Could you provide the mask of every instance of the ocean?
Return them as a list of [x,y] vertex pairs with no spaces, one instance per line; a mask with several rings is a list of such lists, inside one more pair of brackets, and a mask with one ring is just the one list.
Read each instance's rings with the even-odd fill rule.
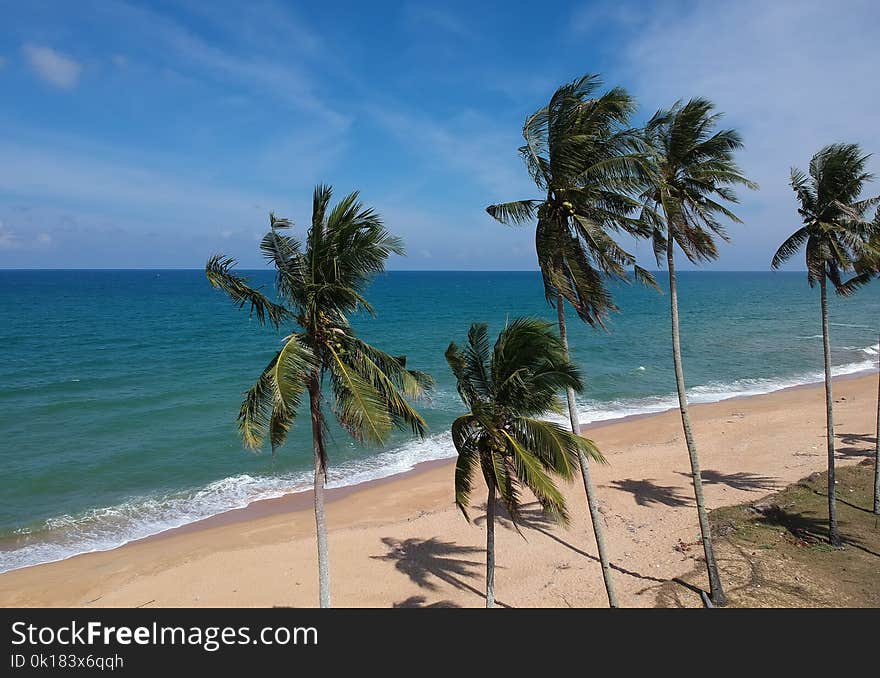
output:
[[[201,270],[109,271],[0,271],[0,513],[0,572],[109,548],[262,499],[310,488],[312,459],[307,416],[299,422],[276,457],[244,451],[237,436],[236,417],[242,392],[249,388],[278,346],[282,333],[262,327],[209,286]],[[360,336],[392,354],[407,354],[410,366],[432,373],[437,383],[432,398],[421,406],[431,431],[424,442],[400,433],[383,449],[357,446],[338,428],[331,429],[329,486],[342,486],[403,472],[424,461],[455,456],[447,427],[463,410],[443,355],[450,340],[463,341],[471,321],[485,321],[496,333],[508,318],[531,314],[555,320],[555,312],[544,301],[538,272],[400,272],[378,276],[367,293],[379,317],[360,315],[352,320]],[[822,360],[818,290],[810,290],[804,273],[736,272],[681,272],[679,286],[685,371],[691,402],[708,402],[822,380]],[[572,355],[585,374],[589,386],[578,402],[583,424],[676,407],[670,349],[668,297],[642,287],[619,284],[614,291],[621,312],[611,317],[607,331],[592,330],[569,314]],[[831,299],[832,358],[837,375],[874,368],[878,357],[880,288],[874,283],[850,299]],[[251,280],[272,289],[271,272],[254,271]]]

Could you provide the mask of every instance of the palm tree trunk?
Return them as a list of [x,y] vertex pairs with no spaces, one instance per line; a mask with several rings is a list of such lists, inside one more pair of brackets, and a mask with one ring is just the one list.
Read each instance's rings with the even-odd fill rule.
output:
[[[583,452],[579,452],[579,464],[596,541],[607,596],[610,608],[618,608],[618,603],[604,537],[604,530],[602,526],[602,517],[599,511],[591,476],[588,459]],[[561,295],[557,295],[557,309],[560,337],[564,347],[566,359],[570,359],[565,318],[564,300]],[[569,388],[567,392],[567,402],[572,430],[577,436],[581,434],[578,414],[573,389]]]
[[675,375],[683,430],[689,456],[697,510],[710,587],[710,599],[715,606],[722,606],[726,604],[726,597],[723,590],[715,557],[707,511],[705,505],[698,455],[692,432],[685,386],[681,354],[676,278],[674,260],[674,239],[669,237],[667,243],[667,262],[669,277],[673,355]]
[[834,548],[842,546],[838,530],[836,504],[835,453],[833,414],[832,376],[831,372],[830,341],[828,319],[827,288],[826,279],[823,274],[820,284],[825,383],[826,417],[826,428],[828,459],[828,496],[829,518],[829,542]]
[[[880,373],[878,373],[878,378],[877,421],[876,428],[874,470],[874,494],[873,511],[875,515],[880,515]],[[880,343],[878,343],[878,356],[880,356]]]
[[496,506],[495,487],[494,483],[489,482],[486,520],[487,536],[486,555],[487,553],[486,566],[486,608],[494,608],[495,604],[495,545],[494,541],[495,523],[495,510]]
[[313,371],[308,382],[313,439],[314,461],[314,510],[316,522],[316,534],[318,558],[319,590],[319,596],[320,608],[331,608],[329,572],[329,560],[324,499],[324,487],[326,479],[323,420],[320,404],[320,385],[317,371]]

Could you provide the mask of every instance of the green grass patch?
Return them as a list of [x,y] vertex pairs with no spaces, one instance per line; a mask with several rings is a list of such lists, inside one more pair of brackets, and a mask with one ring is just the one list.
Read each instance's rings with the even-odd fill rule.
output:
[[[710,516],[723,583],[731,607],[880,607],[880,518],[872,513],[873,489],[873,461],[867,460],[857,465],[837,469],[836,495],[839,529],[845,545],[842,549],[832,548],[828,542],[827,473],[816,473],[774,494],[752,503],[716,509]],[[694,605],[692,590],[678,583],[671,582],[660,589],[657,601],[660,606]],[[681,580],[700,589],[706,587],[704,563],[700,559],[692,572]]]

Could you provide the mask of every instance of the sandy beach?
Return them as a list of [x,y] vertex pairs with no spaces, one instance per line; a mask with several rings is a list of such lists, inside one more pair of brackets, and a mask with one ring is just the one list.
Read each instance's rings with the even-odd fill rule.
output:
[[[309,493],[263,502],[112,550],[0,574],[0,606],[182,607],[229,606],[314,606],[317,602],[314,526]],[[331,492],[328,509],[333,603],[337,607],[482,607],[484,567],[484,504],[475,502],[470,525],[453,505],[452,461],[425,464],[408,474]],[[624,606],[654,607],[657,589],[666,581],[693,569],[699,549],[676,550],[676,544],[697,542],[699,534],[678,410],[590,427],[585,433],[595,440],[610,462],[593,469],[621,601]],[[824,411],[822,385],[809,385],[768,394],[691,406],[709,508],[750,501],[825,467]],[[566,530],[546,522],[532,503],[520,536],[506,520],[497,532],[496,592],[500,604],[515,607],[605,606],[606,600],[580,480],[564,487],[572,512],[572,525]],[[876,373],[835,380],[835,413],[839,463],[856,463],[868,455],[873,445],[877,390]]]

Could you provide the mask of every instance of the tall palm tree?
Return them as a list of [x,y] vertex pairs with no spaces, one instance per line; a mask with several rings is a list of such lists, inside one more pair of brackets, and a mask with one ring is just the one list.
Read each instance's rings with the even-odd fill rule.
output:
[[327,399],[322,387],[328,380],[333,412],[344,429],[357,441],[384,444],[393,428],[407,428],[421,437],[426,433],[425,421],[406,399],[419,398],[431,384],[430,376],[407,368],[405,357],[391,356],[357,338],[347,317],[358,310],[374,311],[363,295],[372,275],[382,272],[389,254],[403,254],[402,242],[388,233],[377,213],[363,205],[354,191],[330,209],[331,187],[320,185],[314,191],[312,220],[304,244],[286,233],[293,223],[270,214],[270,228],[259,245],[268,262],[275,267],[278,302],[273,301],[232,270],[236,260],[218,254],[209,258],[205,272],[212,286],[226,292],[240,308],[249,305],[252,316],[277,328],[290,321],[295,324],[253,387],[246,393],[239,412],[239,428],[244,444],[253,450],[261,447],[267,434],[273,452],[284,443],[300,407],[303,393],[308,393],[313,443],[315,510],[321,607],[330,607],[329,565],[324,500],[324,487],[327,473],[326,424],[322,403]]
[[486,324],[472,324],[464,350],[451,342],[446,352],[446,359],[456,377],[458,392],[470,411],[455,420],[452,426],[452,437],[458,456],[455,472],[455,502],[466,518],[476,470],[480,468],[488,488],[487,509],[487,544],[486,607],[493,607],[495,600],[494,582],[495,560],[494,537],[496,493],[515,523],[520,518],[521,488],[529,488],[551,518],[564,523],[568,520],[565,502],[551,475],[572,479],[582,454],[602,461],[601,455],[593,443],[557,424],[537,418],[550,411],[563,411],[557,394],[562,389],[582,390],[582,383],[577,369],[569,360],[563,342],[553,334],[551,324],[537,319],[521,318],[506,325],[490,351]]
[[716,562],[703,492],[699,461],[691,426],[682,364],[674,253],[676,244],[691,262],[699,263],[718,258],[715,236],[728,240],[719,218],[726,218],[737,223],[741,222],[722,202],[738,202],[732,187],[739,185],[755,188],[755,184],[745,178],[733,159],[734,152],[742,146],[740,135],[734,130],[715,130],[720,114],[714,112],[714,105],[705,99],[695,98],[686,103],[678,102],[667,110],[659,110],[648,122],[644,132],[652,167],[643,195],[642,220],[650,230],[658,265],[665,258],[668,271],[674,369],[684,435],[688,451],[712,602],[723,606],[726,602]]
[[[858,274],[852,280],[847,282],[847,287],[859,286],[865,283],[871,278],[880,277],[880,207],[875,213],[872,225],[872,231],[869,237],[870,252],[855,263],[855,269]],[[880,515],[880,375],[878,375],[878,386],[877,409],[875,433],[873,499],[873,511],[875,515]]]
[[[849,291],[856,289],[873,278],[880,277],[880,207],[875,213],[868,239],[869,250],[853,264],[857,275],[845,283],[845,287]],[[878,375],[877,415],[875,422],[875,437],[874,458],[873,509],[874,515],[880,515],[880,375]]]
[[[877,412],[875,434],[873,498],[873,511],[874,515],[880,515],[880,373],[878,373],[878,387]],[[880,208],[877,208],[873,223],[873,232],[870,238],[870,243],[874,252],[880,253]],[[880,276],[880,256],[872,258],[869,274]],[[878,356],[880,356],[880,341],[878,341]]]
[[[601,326],[608,313],[617,310],[607,284],[607,277],[625,279],[630,266],[637,280],[654,285],[652,275],[636,265],[635,257],[620,246],[608,233],[618,231],[644,236],[641,224],[631,216],[639,205],[632,196],[642,169],[638,135],[627,126],[635,105],[633,98],[619,86],[598,95],[602,83],[597,75],[588,74],[557,89],[547,105],[528,117],[523,128],[524,145],[518,150],[543,197],[487,206],[487,213],[504,224],[519,224],[536,219],[536,249],[547,301],[556,308],[561,340],[568,353],[565,302],[569,302],[581,319],[592,326]],[[586,455],[582,455],[579,462],[610,607],[618,606],[602,524]],[[581,433],[573,389],[567,389],[567,401],[572,432]]]
[[834,548],[842,545],[837,522],[835,488],[835,448],[833,422],[833,405],[827,290],[829,281],[839,295],[847,296],[871,277],[865,270],[846,282],[842,277],[877,257],[870,240],[874,226],[866,216],[870,207],[877,204],[878,198],[860,200],[864,185],[874,177],[865,170],[869,155],[864,154],[857,144],[832,144],[823,148],[812,157],[807,173],[797,168],[792,168],[790,182],[800,204],[798,211],[803,225],[784,241],[772,259],[771,266],[776,270],[805,246],[807,277],[810,286],[819,285],[824,359],[828,475],[829,541]]

